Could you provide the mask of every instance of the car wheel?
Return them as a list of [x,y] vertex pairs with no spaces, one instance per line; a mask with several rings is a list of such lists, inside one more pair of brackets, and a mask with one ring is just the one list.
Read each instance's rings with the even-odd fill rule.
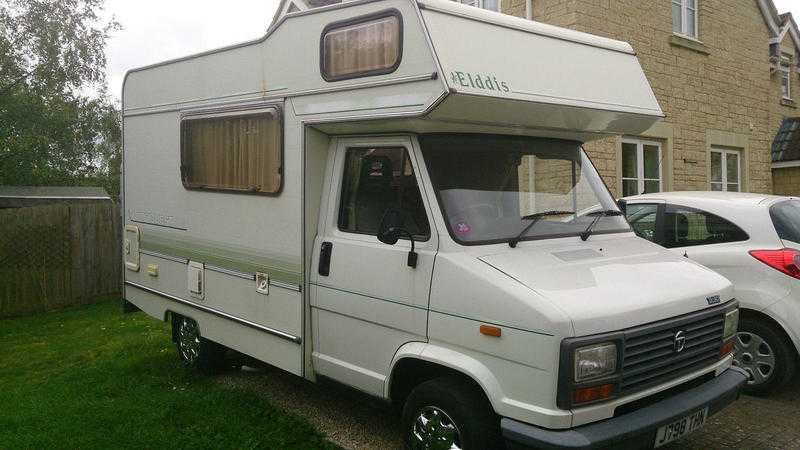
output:
[[797,363],[796,354],[781,331],[772,324],[761,320],[750,318],[742,318],[735,340],[734,363],[749,374],[749,379],[745,388],[746,393],[754,395],[766,395],[783,387],[794,375]]
[[408,448],[414,450],[428,449],[432,450],[447,449],[476,450],[504,448],[500,436],[498,420],[485,396],[473,385],[457,378],[445,377],[424,382],[412,390],[405,403],[402,414],[402,423],[405,442]]
[[190,318],[179,316],[175,316],[173,321],[174,335],[179,357],[186,367],[195,368],[208,373],[212,373],[217,371],[223,367],[225,358],[225,347],[201,337],[197,322]]

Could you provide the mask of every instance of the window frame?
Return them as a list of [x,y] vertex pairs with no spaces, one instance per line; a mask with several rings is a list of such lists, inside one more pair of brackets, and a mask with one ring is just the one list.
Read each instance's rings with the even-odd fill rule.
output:
[[[721,184],[723,189],[717,192],[742,192],[742,161],[743,153],[741,150],[713,147],[710,149],[709,160],[709,187],[713,187],[714,184]],[[737,173],[738,181],[734,183],[729,183],[727,180],[727,154],[737,154]],[[721,167],[721,181],[713,181],[710,174],[714,171],[711,165],[714,162],[711,156],[715,153],[720,153],[721,155],[720,161]],[[728,191],[728,184],[736,184],[738,189],[735,191]]]
[[[681,31],[677,33],[674,29],[674,22],[672,25],[672,30],[673,34],[696,41],[699,41],[699,4],[700,0],[694,0],[694,8],[689,8],[688,4],[688,0],[671,0],[670,4],[671,8],[673,4],[680,4],[681,16]],[[688,33],[687,25],[688,11],[693,9],[694,13],[694,29],[691,30],[693,34]]]
[[[342,228],[339,220],[343,205],[346,179],[345,172],[347,169],[347,155],[350,150],[369,149],[381,148],[388,149],[402,149],[412,168],[418,191],[420,195],[428,226],[428,233],[426,236],[418,235],[413,236],[414,242],[419,243],[425,243],[430,241],[434,232],[434,228],[425,198],[425,193],[420,178],[420,172],[414,161],[411,148],[403,144],[383,143],[376,143],[375,145],[361,144],[345,145],[342,150],[341,160],[342,164],[336,173],[339,178],[338,183],[332,183],[337,191],[337,199],[334,212],[333,223],[336,231],[345,235],[352,236],[366,236],[375,238],[377,241],[377,234],[365,232],[347,230]],[[399,236],[400,240],[410,241],[407,236]]]
[[[662,209],[659,209],[659,215],[658,219],[660,234],[658,244],[667,249],[677,249],[717,245],[725,245],[738,244],[749,241],[751,238],[749,233],[732,220],[702,208],[675,203],[665,203]],[[666,216],[669,208],[687,210],[685,211],[708,216],[713,216],[723,220],[729,223],[741,231],[745,237],[745,239],[704,244],[698,244],[682,245],[671,247],[666,247]]]
[[[751,238],[750,234],[742,227],[728,218],[705,209],[700,208],[678,203],[668,203],[662,200],[640,200],[642,201],[629,202],[627,206],[646,205],[657,205],[657,212],[654,235],[652,242],[670,250],[676,249],[715,245],[725,245],[738,244],[749,241]],[[669,247],[666,246],[666,216],[668,208],[676,208],[699,214],[714,216],[731,224],[740,230],[747,239],[707,244],[697,244]],[[632,224],[631,229],[636,232]],[[636,233],[638,237],[648,240],[640,236]]]
[[[427,167],[428,163],[425,159],[425,152],[422,145],[422,141],[426,136],[449,135],[457,137],[469,136],[475,133],[459,133],[435,132],[418,135],[418,143],[420,150],[421,165],[425,163],[427,182],[433,189],[433,195],[439,208],[435,213],[444,220],[446,229],[452,241],[461,246],[467,247],[500,244],[508,244],[508,238],[470,241],[466,241],[457,236],[445,217],[446,212],[441,192],[431,177],[431,174]],[[546,138],[535,138],[540,139],[562,140],[575,143],[586,157],[593,171],[597,173],[603,189],[614,199],[614,197],[604,179],[599,173],[593,161],[586,150],[583,142],[564,139]],[[579,232],[572,233],[560,233],[547,235],[527,236],[520,238],[520,242],[537,241],[581,236]],[[633,232],[629,224],[626,229],[606,230],[593,230],[592,235],[616,234]],[[521,138],[532,136],[519,136],[486,134],[481,136],[490,137]]]
[[[792,66],[791,62],[788,58],[782,57],[779,64],[779,69],[781,80],[781,93],[782,99],[787,100],[792,100],[791,78],[792,70]],[[784,79],[786,82],[786,89],[784,93]]]
[[485,7],[485,0],[473,0],[475,4],[468,4],[461,0],[456,0],[461,4],[468,6],[476,7],[484,10],[496,12],[502,12],[502,0],[496,0],[497,4],[497,9],[490,9]]
[[[654,200],[645,200],[638,202],[628,202],[625,214],[626,221],[628,221],[632,231],[639,237],[654,243],[660,245],[662,241],[664,232],[662,218],[665,212],[666,204],[664,201]],[[635,226],[629,221],[628,216],[627,208],[634,207],[637,206],[651,206],[655,207],[655,219],[653,240],[648,239],[640,235],[637,231]]]
[[[403,59],[404,39],[404,30],[403,17],[400,11],[396,8],[392,8],[373,13],[329,23],[323,29],[320,35],[319,44],[319,67],[321,77],[327,82],[334,82],[358,78],[390,74],[396,71],[399,67]],[[325,38],[328,33],[335,29],[360,24],[385,18],[396,17],[398,21],[398,48],[397,59],[393,65],[385,68],[371,70],[336,76],[332,76],[326,73],[325,66]]]
[[[283,191],[285,180],[284,166],[285,156],[285,132],[284,109],[282,103],[266,103],[256,107],[238,108],[234,107],[221,110],[205,110],[193,111],[182,114],[179,118],[178,129],[179,163],[179,177],[185,190],[266,196],[271,197],[278,197]],[[273,110],[278,124],[279,135],[278,140],[280,144],[279,152],[280,160],[278,167],[278,172],[281,176],[277,189],[273,192],[254,191],[247,189],[225,188],[197,186],[187,183],[183,173],[183,163],[184,159],[183,152],[184,123],[188,121],[233,117],[244,117],[264,114]]]
[[[639,195],[643,194],[646,181],[659,181],[659,188],[658,192],[663,192],[664,187],[663,172],[663,146],[661,142],[652,140],[640,139],[633,137],[624,137],[621,142],[620,147],[620,157],[619,161],[620,167],[620,192],[624,194],[624,181],[637,181],[637,193],[632,195]],[[644,177],[644,145],[654,146],[658,148],[658,166],[659,176],[658,180]],[[636,178],[625,177],[623,171],[623,157],[622,152],[624,151],[622,147],[625,144],[636,144],[637,170]]]

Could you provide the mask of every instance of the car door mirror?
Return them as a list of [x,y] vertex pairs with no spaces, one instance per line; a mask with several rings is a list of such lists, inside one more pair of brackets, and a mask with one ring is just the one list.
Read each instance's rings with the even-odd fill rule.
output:
[[377,235],[378,240],[383,243],[389,245],[395,245],[401,236],[407,237],[410,241],[411,245],[411,249],[408,254],[407,263],[408,267],[416,268],[418,256],[415,250],[415,242],[412,234],[403,227],[403,212],[396,208],[390,208],[385,211],[381,221]]
[[627,215],[627,201],[624,199],[619,199],[618,201],[617,199],[617,204],[620,210],[623,214],[623,215]]

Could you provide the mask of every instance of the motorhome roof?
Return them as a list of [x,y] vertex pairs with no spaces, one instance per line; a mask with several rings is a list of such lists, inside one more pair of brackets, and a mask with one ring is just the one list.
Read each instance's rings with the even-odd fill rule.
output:
[[421,8],[435,9],[452,14],[509,28],[525,31],[536,34],[605,49],[626,53],[635,54],[631,45],[625,42],[611,39],[526,19],[520,18],[506,14],[475,7],[450,0],[416,0]]
[[[521,134],[589,140],[608,134],[642,134],[664,115],[631,47],[626,43],[491,12],[446,0],[359,0],[284,14],[261,39],[132,70],[126,76],[123,91],[123,111],[125,116],[178,112],[183,115],[234,104],[238,106],[291,99],[294,115],[305,123],[326,127],[326,132],[462,131]],[[401,47],[396,65],[389,71],[330,80],[322,72],[322,36],[330,26],[396,12],[401,19]]]

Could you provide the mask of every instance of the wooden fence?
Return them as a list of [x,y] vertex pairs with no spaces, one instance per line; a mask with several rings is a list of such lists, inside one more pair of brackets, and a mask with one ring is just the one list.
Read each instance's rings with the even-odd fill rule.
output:
[[121,227],[118,206],[109,202],[93,203],[60,204],[0,210],[0,318],[18,316],[92,303],[111,296],[119,296],[121,288]]

